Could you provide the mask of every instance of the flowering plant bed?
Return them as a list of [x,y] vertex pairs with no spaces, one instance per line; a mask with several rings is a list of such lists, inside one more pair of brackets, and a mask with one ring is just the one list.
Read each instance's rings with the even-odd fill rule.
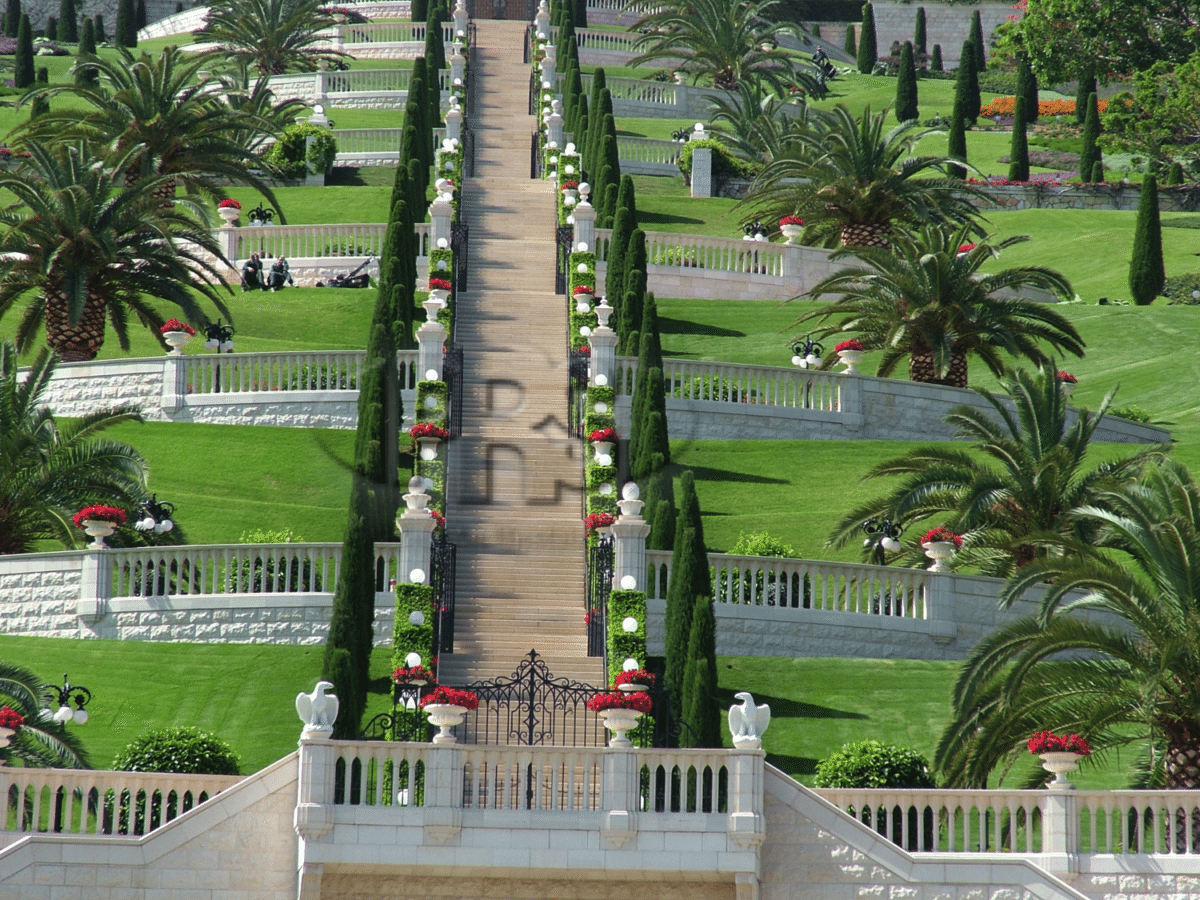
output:
[[231,198],[222,199],[218,204],[218,208],[223,209],[232,209],[241,210],[242,206],[238,200]]
[[452,290],[452,285],[449,280],[441,278],[431,277],[429,280],[429,290],[444,290],[448,291]]
[[855,339],[850,339],[839,343],[835,346],[835,353],[839,353],[843,351],[864,351],[864,347],[861,342]]
[[573,350],[572,353],[581,356],[590,357],[591,353],[591,347],[585,344]]
[[175,318],[173,318],[164,323],[159,332],[165,334],[169,332],[184,332],[191,336],[196,334],[195,329],[186,323],[182,322]]
[[590,433],[588,439],[589,443],[602,442],[607,442],[612,443],[619,440],[614,428],[603,428],[594,430]]
[[632,710],[642,713],[649,713],[652,708],[652,701],[648,693],[642,692],[631,693],[617,692],[609,692],[595,695],[587,701],[586,707],[589,711],[598,712],[613,709],[623,709]]
[[922,546],[929,543],[939,542],[954,543],[956,548],[961,548],[963,541],[963,537],[955,533],[945,526],[939,526],[930,530],[921,538],[920,543]]
[[393,671],[392,676],[392,681],[397,684],[404,684],[411,683],[416,681],[431,682],[435,680],[433,674],[422,665],[417,665],[410,667],[401,667]]
[[96,505],[83,508],[73,516],[73,521],[76,527],[83,528],[86,520],[111,522],[117,525],[123,525],[126,521],[126,514],[123,509],[104,505]]
[[574,190],[578,188],[579,182],[575,180],[567,180],[562,183],[561,188],[564,190]]
[[25,720],[22,715],[8,706],[0,707],[0,727],[16,730],[20,729],[23,725]]
[[471,711],[476,710],[479,705],[478,695],[470,691],[439,685],[419,702],[420,707],[424,708],[428,705],[450,705],[459,706]]
[[614,681],[614,687],[622,685],[643,685],[647,687],[653,687],[656,681],[656,676],[651,672],[641,669],[623,671],[617,675]]
[[435,531],[444,531],[446,524],[446,520],[445,516],[436,510],[429,510],[431,517],[435,522]]
[[445,428],[433,423],[418,423],[410,428],[409,432],[410,436],[415,439],[428,438],[436,438],[445,441],[448,437],[448,432]]
[[588,533],[592,533],[603,527],[608,527],[614,524],[615,518],[611,513],[603,512],[589,514],[585,521],[585,526]]
[[792,225],[799,226],[803,225],[803,220],[801,217],[793,215],[789,215],[779,219],[779,225],[782,226]]
[[594,295],[594,289],[592,286],[580,284],[572,292],[573,296],[584,295]]
[[1059,370],[1058,375],[1061,382],[1069,384],[1078,384],[1078,377],[1064,370]]
[[1027,746],[1030,753],[1036,755],[1053,752],[1067,752],[1074,753],[1084,756],[1090,755],[1091,749],[1086,740],[1076,733],[1058,735],[1051,731],[1041,731],[1036,733],[1027,741]]

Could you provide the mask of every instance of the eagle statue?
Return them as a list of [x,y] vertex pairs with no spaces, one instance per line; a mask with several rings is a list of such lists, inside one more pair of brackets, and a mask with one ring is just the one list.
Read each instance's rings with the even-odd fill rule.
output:
[[734,697],[742,702],[740,706],[731,706],[728,712],[728,722],[734,746],[740,749],[757,749],[762,747],[761,739],[770,722],[770,707],[766,704],[755,706],[753,695],[748,692],[739,692]]
[[331,733],[338,713],[339,703],[337,696],[325,692],[334,687],[330,681],[318,681],[312,694],[299,693],[296,698],[296,709],[300,718],[304,723],[304,732]]

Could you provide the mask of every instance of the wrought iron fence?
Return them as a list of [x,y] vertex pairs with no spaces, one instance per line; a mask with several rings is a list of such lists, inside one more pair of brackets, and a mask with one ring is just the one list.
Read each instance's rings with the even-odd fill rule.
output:
[[530,160],[530,179],[535,180],[540,179],[542,174],[542,156],[539,150],[539,132],[535,131],[531,135]]
[[564,294],[568,291],[569,277],[568,271],[570,260],[571,249],[574,237],[574,230],[572,225],[556,225],[556,232],[556,284],[555,293]]
[[366,723],[360,735],[361,740],[420,742],[428,742],[433,732],[419,706],[419,701],[425,685],[413,683],[399,684],[393,683],[392,698],[393,702],[391,712],[378,714]]
[[586,620],[589,657],[604,657],[607,672],[606,643],[606,628],[607,606],[612,587],[614,559],[614,542],[611,536],[602,536],[597,543],[589,549],[586,591]]
[[436,606],[434,645],[440,653],[453,653],[455,599],[456,545],[448,540],[443,532],[433,538],[431,549],[431,583],[434,588],[434,602]]
[[463,353],[461,346],[451,342],[444,348],[443,379],[447,386],[448,394],[448,429],[451,437],[461,436],[462,430]]
[[536,71],[531,71],[529,78],[528,91],[528,115],[535,116],[539,115],[538,99],[539,101],[538,78]]
[[582,438],[585,413],[586,392],[590,362],[590,353],[581,348],[570,352],[569,359],[568,398],[568,425],[578,438]]
[[[462,222],[454,222],[451,227],[451,246],[453,257],[453,273],[455,292],[463,292],[469,290],[469,226]],[[453,334],[454,319],[451,318],[451,334]],[[453,304],[451,309],[452,317],[454,312]]]

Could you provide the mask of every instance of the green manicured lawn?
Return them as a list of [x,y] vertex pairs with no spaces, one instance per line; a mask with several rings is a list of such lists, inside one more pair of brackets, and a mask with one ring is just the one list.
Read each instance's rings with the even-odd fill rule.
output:
[[650,176],[634,176],[639,225],[644,230],[740,238],[743,234],[738,213],[734,211],[739,201],[722,198],[691,199],[689,187],[684,184],[682,177],[669,178]]

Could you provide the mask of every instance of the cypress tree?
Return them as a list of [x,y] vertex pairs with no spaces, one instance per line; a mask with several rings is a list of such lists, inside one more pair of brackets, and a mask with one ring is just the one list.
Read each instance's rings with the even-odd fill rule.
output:
[[696,748],[718,748],[722,746],[720,709],[716,701],[717,680],[715,620],[712,596],[697,595],[694,600],[684,679],[683,719],[691,728],[691,732],[683,731]]
[[97,12],[94,17],[94,27],[95,39],[97,43],[105,43],[108,39],[106,34],[103,16]]
[[[613,119],[613,136],[616,137],[615,121],[611,91],[605,86],[599,94],[596,103],[589,107],[590,111],[588,145],[588,165],[589,171],[594,172],[604,164],[604,136],[607,132],[605,116]],[[607,211],[609,215],[615,215],[615,209]]]
[[182,0],[177,0],[175,7],[175,13],[178,14],[184,12],[184,6]]
[[635,185],[631,175],[622,175],[620,183],[616,207],[617,209],[624,208],[629,211],[635,227],[637,222],[637,215]]
[[969,41],[963,44],[960,60],[958,78],[965,79],[963,117],[974,125],[978,118],[981,108],[981,97],[974,51]]
[[915,50],[918,54],[923,55],[927,53],[927,24],[925,8],[922,6],[917,9],[915,22],[913,43]]
[[1183,171],[1181,164],[1177,161],[1173,161],[1168,170],[1167,178],[1165,184],[1168,186],[1178,186],[1184,183]]
[[6,0],[4,18],[4,35],[7,37],[17,37],[18,35],[22,10],[20,0]]
[[135,23],[139,31],[148,25],[148,18],[145,0],[136,0],[135,13]]
[[119,0],[115,33],[115,45],[134,49],[137,45],[136,12],[133,0]]
[[1076,116],[1077,124],[1083,125],[1086,121],[1089,99],[1090,95],[1098,92],[1097,80],[1095,75],[1089,71],[1079,77],[1077,85],[1076,98]]
[[433,130],[441,125],[441,100],[440,77],[430,59],[423,57],[425,65],[424,83],[425,89],[425,105],[423,121],[428,124],[428,145],[429,149],[428,162],[432,165],[435,161],[435,150],[433,134]]
[[[615,124],[615,117],[610,113],[604,116],[601,126],[601,169],[606,171],[603,182],[602,206],[597,213],[603,215],[606,223],[604,227],[610,227],[615,211],[621,176],[618,142]],[[610,186],[613,190],[609,191]]]
[[[409,179],[409,174],[405,165],[397,165],[395,170],[393,184],[389,202],[392,217],[396,216],[395,207],[398,202],[408,202],[411,198]],[[402,161],[404,158],[404,147],[402,138],[400,150]]]
[[1028,102],[1025,96],[1018,94],[1016,98],[1010,150],[1010,164],[1007,178],[1012,181],[1029,181],[1029,168],[1030,170],[1027,137],[1027,118]]
[[[965,108],[967,87],[964,69],[960,68],[959,76],[956,82],[956,89],[949,127],[947,156],[965,163],[967,159],[966,128],[966,119]],[[949,175],[962,179],[966,179],[967,173],[965,166],[949,165],[947,171]]]
[[429,0],[412,0],[410,7],[410,16],[412,21],[419,23],[427,21],[428,16]]
[[1098,159],[1093,167],[1091,181],[1092,183],[1101,184],[1105,182],[1105,175],[1103,161]]
[[857,59],[857,46],[855,38],[855,30],[853,24],[848,24],[846,29],[843,49],[852,58]]
[[[50,110],[50,103],[48,98],[44,96],[40,96],[35,98],[31,104],[30,119],[32,120],[49,112]],[[48,67],[43,66],[37,68],[35,82],[36,86],[49,86],[49,80]]]
[[666,668],[664,683],[671,693],[673,709],[681,715],[683,710],[684,686],[693,615],[697,597],[712,598],[712,587],[699,504],[696,492],[694,474],[688,469],[680,478],[680,498],[666,605],[666,625],[665,644]]
[[930,67],[930,71],[940,72],[944,72],[944,66],[942,54],[942,50],[940,44],[934,44],[931,55]]
[[437,73],[447,67],[442,30],[438,7],[432,7],[428,13],[426,21],[426,35],[424,52],[430,72]]
[[[407,122],[410,112],[417,129],[417,153],[427,171],[433,162],[432,129],[431,112],[428,108],[429,91],[427,62],[423,56],[415,58],[410,85],[409,102],[406,106],[405,118]],[[428,172],[424,180],[427,189],[429,182]]]
[[651,532],[647,539],[647,547],[651,549],[669,551],[673,546],[677,517],[672,478],[664,460],[657,456],[652,458],[652,473],[649,477],[646,492],[646,506],[643,514],[651,528]]
[[1163,258],[1161,225],[1158,207],[1158,193],[1156,176],[1148,172],[1142,182],[1136,222],[1129,276],[1131,295],[1137,305],[1150,305],[1165,285],[1165,274]]
[[640,347],[640,340],[634,337],[640,327],[644,312],[643,305],[645,293],[647,256],[644,231],[636,228],[631,234],[623,264],[626,271],[626,278],[622,289],[619,327],[618,332],[620,336],[619,352],[630,354],[636,348]]
[[[87,55],[96,55],[96,45],[93,22],[90,18],[84,18],[82,26],[82,30],[79,42],[78,53],[80,57]],[[95,67],[82,65],[77,61],[74,78],[77,84],[95,84],[98,79]]]
[[1023,93],[1027,100],[1028,106],[1028,116],[1027,121],[1031,123],[1036,122],[1040,116],[1038,104],[1039,100],[1039,89],[1037,77],[1027,56],[1022,56],[1023,68],[1018,70],[1018,92],[1021,92],[1020,87],[1021,73],[1024,72],[1025,83]]
[[45,28],[45,38],[49,41],[55,41],[58,39],[57,28],[57,18],[52,15],[47,17]]
[[[606,75],[602,66],[594,70],[589,99],[589,115],[588,132],[586,138],[581,144],[581,152],[584,157],[584,165],[589,173],[595,172],[597,159],[600,149],[599,136],[603,115],[605,111],[601,94],[607,87]],[[607,111],[612,113],[610,92]]]
[[873,13],[873,5],[868,1],[863,8],[862,28],[859,40],[857,63],[860,74],[871,74],[877,61],[877,42],[875,21]]
[[[631,421],[633,428],[630,445],[631,476],[645,486],[645,481],[655,470],[654,456],[660,457],[663,463],[670,463],[670,453],[666,422],[665,393],[663,389],[663,362],[656,306],[653,294],[647,292],[639,336],[639,349],[635,380],[636,386],[631,408]],[[661,433],[645,426],[651,413],[659,413]],[[653,370],[658,372],[657,386],[651,383],[649,375]]]
[[27,14],[22,14],[20,19],[14,65],[14,86],[19,89],[32,86],[35,80],[34,59],[31,24]]
[[390,309],[390,297],[381,292],[377,297],[368,344],[366,361],[359,379],[358,420],[355,447],[355,472],[371,487],[371,506],[366,512],[366,526],[372,542],[389,541],[394,538],[394,520],[399,502],[398,479],[398,435],[400,424],[394,414],[400,401]]
[[570,131],[575,137],[576,149],[580,156],[580,170],[578,174],[582,174],[588,163],[586,156],[587,152],[586,142],[592,116],[589,99],[586,92],[581,92],[576,101],[574,118],[570,126]]
[[814,23],[812,27],[811,33],[813,37],[821,38],[821,34],[820,23]]
[[605,280],[605,294],[610,306],[614,307],[617,318],[613,320],[619,339],[623,339],[620,310],[622,305],[624,284],[626,276],[625,257],[630,237],[636,226],[629,209],[618,201],[618,209],[615,216],[607,256]]
[[1081,178],[1086,181],[1091,177],[1096,164],[1101,161],[1101,153],[1098,143],[1100,127],[1097,96],[1094,92],[1089,95],[1087,103],[1087,114],[1083,130],[1083,148],[1080,158],[1080,168]]
[[587,0],[575,0],[572,6],[573,24],[578,28],[588,28],[587,7]]
[[[605,209],[615,209],[617,205],[617,201],[619,189],[619,185],[609,182],[605,188],[605,200],[604,205]],[[606,214],[604,218],[602,227],[611,229],[612,223],[612,215]]]
[[972,15],[969,39],[974,46],[977,73],[986,71],[986,46],[981,23],[980,11],[976,8]]
[[81,35],[74,0],[60,0],[59,12],[57,19],[59,39],[65,42],[74,43],[80,41]]
[[900,122],[904,122],[917,119],[919,115],[917,78],[914,61],[914,52],[912,43],[905,41],[902,51],[897,80],[896,104],[895,115]]

